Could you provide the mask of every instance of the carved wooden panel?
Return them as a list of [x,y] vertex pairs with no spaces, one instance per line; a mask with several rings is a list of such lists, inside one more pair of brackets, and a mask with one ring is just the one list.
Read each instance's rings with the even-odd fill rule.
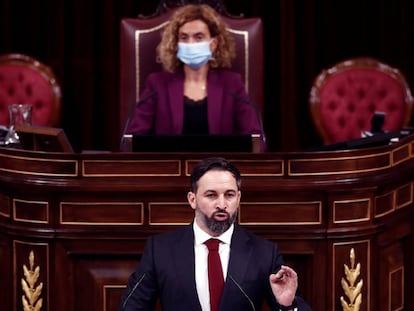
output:
[[[55,154],[0,148],[0,273],[0,290],[5,310],[23,310],[23,288],[24,270],[35,271],[39,267],[38,276],[33,285],[34,290],[41,284],[42,310],[72,311],[95,310],[116,311],[128,277],[138,263],[148,236],[186,225],[192,221],[194,215],[186,200],[186,195],[189,189],[189,174],[196,163],[211,154],[141,154],[137,153]],[[391,146],[357,151],[302,153],[221,154],[239,166],[243,178],[242,199],[238,222],[249,230],[278,244],[287,263],[297,270],[300,278],[299,291],[316,311],[342,310],[342,304],[347,301],[345,265],[352,271],[359,264],[360,274],[356,281],[362,280],[360,311],[375,311],[403,310],[408,306],[414,306],[414,296],[405,294],[413,280],[414,190],[414,160],[413,143],[411,138]]]

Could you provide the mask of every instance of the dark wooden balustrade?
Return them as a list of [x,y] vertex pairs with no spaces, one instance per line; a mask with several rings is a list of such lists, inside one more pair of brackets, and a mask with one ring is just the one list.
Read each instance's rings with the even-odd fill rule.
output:
[[[33,152],[0,147],[0,286],[2,310],[23,310],[22,301],[27,298],[21,284],[28,282],[23,269],[39,273],[32,287],[40,289],[43,311],[116,310],[128,277],[138,262],[147,236],[188,224],[194,216],[186,201],[186,194],[189,188],[189,173],[196,162],[213,154],[196,153],[111,153],[73,154]],[[340,281],[345,278],[344,266],[361,269],[357,281],[363,280],[361,311],[414,310],[414,299],[407,289],[414,280],[413,262],[414,222],[413,192],[414,186],[414,137],[408,137],[390,146],[350,151],[247,154],[219,154],[233,161],[239,167],[243,175],[242,202],[238,221],[241,225],[266,238],[278,243],[284,254],[286,262],[297,270],[300,278],[299,291],[316,311],[341,310],[341,297],[348,301]]]

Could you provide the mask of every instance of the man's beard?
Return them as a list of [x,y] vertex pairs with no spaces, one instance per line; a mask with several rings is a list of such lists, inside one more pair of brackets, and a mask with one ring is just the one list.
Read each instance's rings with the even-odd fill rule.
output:
[[[204,225],[212,232],[213,232],[217,234],[221,234],[228,230],[233,223],[235,222],[237,215],[237,211],[232,215],[231,215],[225,210],[218,210],[213,213],[211,217],[210,217],[202,212],[197,205],[196,210],[197,215],[198,214],[199,218]],[[214,215],[215,217],[216,213],[226,213],[228,216],[226,220],[220,221],[215,220]]]

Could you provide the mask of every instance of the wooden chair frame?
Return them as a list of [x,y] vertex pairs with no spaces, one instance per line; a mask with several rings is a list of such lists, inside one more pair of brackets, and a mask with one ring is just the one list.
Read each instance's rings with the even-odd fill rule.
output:
[[[157,63],[155,57],[155,48],[159,41],[162,28],[168,23],[169,18],[177,7],[194,1],[161,1],[156,13],[147,17],[140,16],[136,18],[125,18],[121,20],[120,31],[120,131],[122,135],[124,127],[133,107],[130,107],[139,100],[140,93],[143,87],[146,77],[150,72],[162,70],[161,64]],[[236,43],[237,56],[233,64],[233,68],[237,68],[241,74],[251,101],[255,104],[262,115],[264,110],[263,67],[263,26],[260,18],[245,18],[228,14],[221,1],[195,1],[199,3],[207,3],[218,11],[229,28],[229,32],[234,36]],[[150,49],[149,58],[144,59],[141,55]],[[148,68],[148,62],[152,63],[150,71]]]
[[[11,65],[22,66],[22,68],[35,71],[46,80],[50,87],[51,93],[51,99],[52,103],[50,116],[45,124],[34,124],[41,126],[49,126],[53,127],[58,125],[60,121],[62,105],[61,100],[61,88],[57,81],[56,77],[51,68],[43,63],[32,57],[24,54],[16,53],[6,54],[0,55],[0,67],[4,65]],[[36,106],[32,107],[35,111]],[[32,113],[34,114],[37,112],[33,111]],[[14,104],[10,102],[9,104]],[[7,126],[9,124],[4,124]]]
[[313,121],[318,133],[325,144],[335,143],[321,118],[321,91],[324,86],[331,77],[338,75],[346,71],[356,69],[364,69],[377,70],[383,73],[399,83],[404,93],[405,107],[401,124],[401,128],[408,126],[412,115],[414,100],[409,86],[404,76],[399,69],[390,66],[372,57],[357,57],[359,58],[350,59],[340,62],[328,69],[324,69],[316,78],[311,89],[309,100],[310,106],[310,110]]

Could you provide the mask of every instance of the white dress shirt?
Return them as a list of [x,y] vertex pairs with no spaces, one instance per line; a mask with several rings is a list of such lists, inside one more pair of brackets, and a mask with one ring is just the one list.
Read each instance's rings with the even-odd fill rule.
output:
[[219,246],[219,253],[223,271],[224,281],[226,280],[230,251],[230,245],[232,236],[234,229],[234,224],[228,230],[218,237],[212,237],[201,229],[194,219],[193,226],[195,239],[194,243],[195,259],[195,277],[197,292],[201,306],[202,311],[210,311],[210,301],[208,277],[208,265],[207,261],[208,253],[208,247],[203,243],[211,238],[219,239],[221,242]]

